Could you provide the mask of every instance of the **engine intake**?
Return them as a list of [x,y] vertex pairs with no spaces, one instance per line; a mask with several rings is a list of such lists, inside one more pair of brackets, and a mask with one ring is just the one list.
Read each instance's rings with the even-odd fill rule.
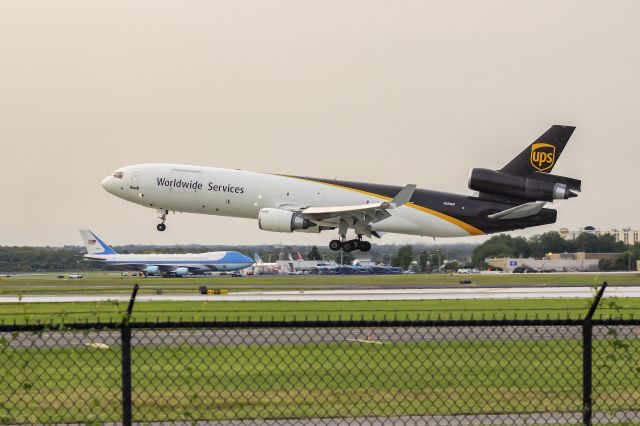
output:
[[259,228],[262,230],[276,232],[293,232],[299,230],[305,230],[317,226],[316,224],[300,215],[301,214],[288,210],[273,208],[263,208],[259,211],[258,220]]
[[188,268],[184,267],[178,267],[172,272],[177,276],[185,276],[188,274],[189,270]]
[[149,266],[145,268],[144,272],[148,275],[158,275],[159,273],[159,267],[157,266]]
[[574,179],[548,174],[541,174],[537,172],[527,176],[516,176],[493,170],[478,168],[474,168],[471,172],[468,185],[470,189],[483,193],[517,198],[532,201],[551,201],[561,199],[566,199],[578,196],[571,190],[580,190],[581,181]]

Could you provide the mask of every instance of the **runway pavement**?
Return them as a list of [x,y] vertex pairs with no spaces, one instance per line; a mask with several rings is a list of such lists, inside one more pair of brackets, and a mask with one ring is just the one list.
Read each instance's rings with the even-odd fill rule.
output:
[[[586,287],[528,287],[459,288],[399,289],[369,290],[317,290],[232,292],[226,295],[201,295],[195,292],[187,294],[141,294],[137,296],[138,301],[313,301],[373,301],[396,300],[433,300],[514,299],[547,298],[555,299],[578,298],[591,298],[594,294],[594,288]],[[123,294],[62,294],[53,295],[0,296],[0,303],[35,303],[128,301],[129,295]],[[627,298],[640,297],[640,286],[611,286],[605,293],[605,297],[620,297]]]
[[[137,347],[178,347],[186,345],[192,347],[234,347],[252,345],[322,344],[343,344],[372,345],[427,342],[497,342],[520,341],[576,341],[582,338],[582,326],[501,326],[469,326],[453,327],[449,326],[427,327],[342,327],[336,328],[318,327],[296,328],[231,329],[135,329],[132,333],[132,346]],[[105,349],[120,346],[120,330],[78,331],[59,331],[51,330],[42,332],[0,333],[0,337],[12,348],[86,348]],[[640,328],[635,326],[616,326],[615,330],[620,339],[636,339],[640,337]],[[593,329],[594,340],[599,340],[608,338],[610,327],[598,326]]]

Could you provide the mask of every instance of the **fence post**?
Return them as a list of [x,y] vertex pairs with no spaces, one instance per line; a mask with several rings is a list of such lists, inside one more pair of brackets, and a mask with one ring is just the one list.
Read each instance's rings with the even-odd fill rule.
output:
[[595,297],[585,318],[582,326],[583,348],[583,424],[586,426],[592,426],[592,352],[593,330],[592,319],[604,292],[608,284],[604,282]]
[[128,322],[123,322],[121,326],[121,342],[122,354],[121,358],[122,364],[122,414],[123,418],[122,423],[125,426],[131,426],[132,422],[132,393],[131,388],[132,384],[131,375],[131,328]]
[[592,422],[592,323],[591,319],[586,319],[583,324],[582,328],[583,346],[583,424],[586,426],[591,426]]
[[139,287],[137,283],[134,287],[125,316],[123,318],[121,325],[121,359],[122,381],[122,424],[125,426],[132,426],[132,384],[131,369],[132,365],[131,356],[131,339],[132,335],[130,321],[134,303]]

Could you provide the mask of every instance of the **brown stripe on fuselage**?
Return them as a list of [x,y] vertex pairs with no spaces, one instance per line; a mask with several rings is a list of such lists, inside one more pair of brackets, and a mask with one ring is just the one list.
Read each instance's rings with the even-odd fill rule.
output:
[[[349,190],[374,197],[381,198],[387,201],[391,201],[394,197],[403,188],[398,186],[334,180],[295,176],[285,175],[278,175],[280,176],[303,180]],[[471,235],[484,235],[485,232],[457,218],[437,210],[427,204],[427,198],[437,198],[439,201],[445,193],[433,191],[417,190],[415,191],[410,203],[404,205],[426,213],[438,217],[463,229]],[[452,196],[462,198],[466,197],[452,194],[446,194],[447,197]]]

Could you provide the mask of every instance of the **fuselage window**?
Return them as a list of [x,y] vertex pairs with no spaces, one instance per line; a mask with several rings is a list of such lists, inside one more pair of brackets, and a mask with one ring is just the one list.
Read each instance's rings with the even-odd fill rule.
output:
[[116,171],[113,175],[114,178],[122,179],[123,177],[123,172],[119,171],[117,173]]

